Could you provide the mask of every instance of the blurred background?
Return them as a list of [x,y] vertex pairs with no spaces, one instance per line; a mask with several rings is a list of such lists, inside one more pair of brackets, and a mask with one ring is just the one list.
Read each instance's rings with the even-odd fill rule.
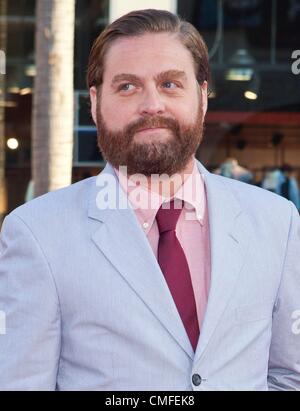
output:
[[140,8],[164,8],[177,13],[196,26],[208,44],[212,73],[208,113],[206,117],[205,138],[197,154],[198,159],[211,171],[271,190],[290,199],[299,207],[300,147],[300,69],[300,49],[300,0],[158,0],[125,0],[0,0],[0,220],[14,208],[38,195],[99,173],[105,164],[97,148],[95,128],[90,117],[85,80],[89,50],[94,40],[108,23],[129,10]]

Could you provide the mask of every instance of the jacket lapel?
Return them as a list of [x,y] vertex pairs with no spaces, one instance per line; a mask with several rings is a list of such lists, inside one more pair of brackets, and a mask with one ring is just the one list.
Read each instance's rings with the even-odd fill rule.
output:
[[[138,296],[142,300],[188,355],[193,358],[194,354],[190,343],[170,292],[150,245],[136,218],[134,210],[130,206],[127,200],[127,196],[119,185],[117,178],[112,167],[108,163],[104,170],[97,178],[97,184],[93,184],[89,207],[89,217],[101,222],[98,229],[92,234],[92,239],[98,248],[125,280]],[[107,208],[102,207],[106,196],[106,202]]]
[[210,339],[218,324],[234,290],[240,272],[244,261],[248,243],[250,227],[246,215],[242,212],[239,202],[231,191],[221,178],[210,173],[198,162],[199,171],[203,174],[206,188],[210,230],[211,266],[211,283],[206,311],[195,356],[195,360],[199,360],[208,344]]
[[[120,187],[112,167],[108,163],[104,170],[97,178],[97,184],[93,184],[89,207],[89,217],[100,222],[99,228],[92,234],[92,240],[139,297],[189,356],[193,358],[194,354],[170,292],[159,266],[148,241],[137,220],[134,212],[128,203],[126,195]],[[198,162],[199,171],[203,174],[206,188],[210,230],[211,266],[211,284],[205,317],[201,329],[200,337],[195,356],[195,360],[199,360],[204,353],[209,341],[219,322],[232,294],[245,258],[248,242],[249,222],[241,209],[238,201],[222,179],[211,174]],[[116,204],[110,204],[105,208],[101,208],[98,199],[103,190],[106,196],[110,196],[117,200]],[[100,196],[100,200],[105,196]]]

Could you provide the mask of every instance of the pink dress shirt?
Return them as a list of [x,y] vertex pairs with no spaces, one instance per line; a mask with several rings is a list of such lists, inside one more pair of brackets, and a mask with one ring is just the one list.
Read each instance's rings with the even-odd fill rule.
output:
[[[197,167],[196,161],[194,161],[193,171],[180,188],[175,194],[174,198],[183,200],[185,205],[181,213],[177,223],[176,232],[177,237],[185,253],[189,267],[195,298],[200,331],[207,303],[210,284],[211,263],[210,258],[210,247],[209,226],[206,195],[204,181]],[[153,191],[149,191],[146,187],[138,186],[115,169],[117,175],[121,186],[127,194],[129,200],[136,214],[138,220],[149,241],[156,258],[158,249],[159,235],[156,219],[156,214],[159,208],[164,201],[170,201],[170,198],[165,198]],[[139,191],[137,196],[137,186]]]

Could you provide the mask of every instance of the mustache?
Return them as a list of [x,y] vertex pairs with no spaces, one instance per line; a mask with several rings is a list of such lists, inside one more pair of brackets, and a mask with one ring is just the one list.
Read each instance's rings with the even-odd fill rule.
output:
[[172,118],[167,117],[155,116],[156,117],[143,118],[139,119],[134,122],[130,123],[125,129],[125,134],[129,135],[132,138],[136,132],[137,132],[143,129],[150,128],[167,128],[171,130],[176,134],[178,134],[180,129],[179,123],[174,119]]

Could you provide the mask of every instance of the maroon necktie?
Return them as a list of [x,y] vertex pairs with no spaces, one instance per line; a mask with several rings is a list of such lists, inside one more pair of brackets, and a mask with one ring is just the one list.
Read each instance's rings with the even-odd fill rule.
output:
[[160,235],[158,249],[158,261],[167,283],[180,316],[190,340],[192,346],[195,352],[199,336],[199,328],[195,300],[190,273],[186,257],[175,232],[177,222],[182,209],[182,202],[179,206],[176,202],[177,210],[174,206],[174,201],[171,202],[163,207],[169,206],[169,208],[160,208],[157,213],[156,218]]

